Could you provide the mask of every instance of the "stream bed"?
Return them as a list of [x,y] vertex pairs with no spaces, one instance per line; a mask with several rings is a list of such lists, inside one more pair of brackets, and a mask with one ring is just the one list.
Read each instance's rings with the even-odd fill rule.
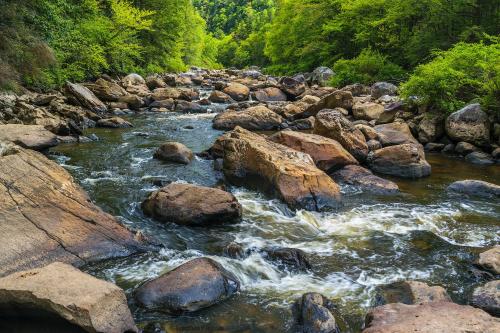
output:
[[[186,182],[215,187],[221,180],[223,175],[213,170],[213,162],[197,158],[188,166],[162,162],[153,159],[153,153],[160,144],[170,140],[183,143],[196,153],[206,150],[222,132],[212,129],[213,114],[182,114],[170,112],[137,114],[126,119],[135,125],[129,129],[90,129],[87,134],[94,133],[101,139],[92,143],[62,145],[52,150],[51,157],[66,168],[86,190],[94,202],[108,212],[117,216],[126,225],[142,231],[165,246],[161,251],[97,264],[83,268],[90,274],[114,282],[126,291],[135,320],[145,332],[154,332],[160,328],[168,332],[291,332],[294,323],[290,305],[305,292],[319,292],[334,300],[342,319],[343,332],[360,332],[368,309],[377,303],[377,286],[405,279],[416,279],[445,287],[455,302],[464,304],[478,280],[471,271],[473,258],[485,247],[500,243],[500,201],[470,198],[448,194],[445,189],[453,180],[476,179],[497,183],[500,179],[500,166],[482,167],[471,165],[457,158],[435,155],[426,156],[433,169],[432,177],[414,181],[393,179],[400,187],[402,195],[383,197],[363,194],[351,187],[343,187],[344,206],[336,212],[322,213],[290,210],[280,202],[244,188],[230,188],[243,206],[243,220],[237,224],[197,228],[159,223],[143,215],[140,205],[149,193],[159,188],[156,184],[163,181]],[[196,313],[176,316],[142,310],[133,303],[133,290],[140,284],[189,260],[204,256],[212,257],[241,280],[241,292],[227,301]],[[308,255],[313,270],[306,273],[287,271],[266,260],[257,251],[244,260],[224,257],[223,248],[232,241],[242,244],[245,249],[277,246],[303,249]]]

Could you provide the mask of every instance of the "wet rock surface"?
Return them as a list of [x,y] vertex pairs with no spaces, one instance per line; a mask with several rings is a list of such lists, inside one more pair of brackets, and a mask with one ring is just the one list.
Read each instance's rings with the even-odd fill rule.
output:
[[189,164],[193,160],[194,156],[193,152],[183,144],[176,142],[168,142],[163,144],[156,150],[154,154],[154,158],[159,159],[165,161],[183,164]]
[[386,304],[391,303],[401,303],[410,305],[413,304],[419,304],[429,302],[447,301],[451,303],[451,299],[444,288],[437,286],[430,286],[425,283],[417,281],[401,281],[380,287],[382,301]]
[[332,174],[333,179],[337,182],[343,184],[351,185],[359,189],[364,192],[386,195],[391,195],[399,193],[399,188],[397,184],[391,181],[382,178],[375,175],[369,170],[357,165],[349,165]]
[[337,333],[338,331],[336,320],[332,312],[335,308],[332,302],[324,296],[318,293],[306,293],[295,304],[294,311],[296,315],[298,327],[297,328],[297,332],[312,333]]
[[111,283],[100,280],[82,272],[67,264],[56,262],[42,268],[18,272],[0,279],[0,308],[4,309],[1,316],[16,315],[24,312],[45,311],[60,317],[90,333],[98,333],[102,332],[111,333],[138,332],[127,304],[127,300],[123,290]]
[[496,281],[491,281],[474,289],[472,297],[472,305],[485,311],[496,317],[500,317],[500,280],[494,280]]
[[465,194],[475,196],[491,198],[500,197],[500,186],[498,185],[482,181],[474,180],[465,180],[463,181],[458,181],[453,183],[448,187],[448,191],[452,192],[457,193]]
[[420,178],[428,176],[431,174],[431,165],[426,161],[424,152],[422,147],[414,144],[403,144],[401,145],[391,146],[380,149],[370,153],[367,161],[370,168],[374,171],[378,173],[405,178]]
[[190,261],[166,273],[155,279],[149,281],[140,286],[135,293],[135,298],[142,307],[173,313],[193,312],[210,306],[225,300],[230,297],[239,290],[240,284],[236,277],[231,273],[225,270],[220,264],[213,260],[208,258],[199,258]]
[[184,225],[201,226],[213,224],[219,224],[237,221],[241,218],[242,212],[241,206],[232,194],[218,189],[204,187],[188,184],[173,183],[153,193],[142,203],[142,208],[146,215],[150,216],[162,222],[169,222]]
[[304,271],[312,268],[310,263],[305,252],[299,249],[289,248],[267,248],[262,250],[270,260],[276,261],[283,265],[287,268],[292,269],[296,269]]

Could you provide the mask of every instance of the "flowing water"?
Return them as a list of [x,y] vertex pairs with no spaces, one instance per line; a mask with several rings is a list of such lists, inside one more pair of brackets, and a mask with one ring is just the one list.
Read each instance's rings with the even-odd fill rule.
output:
[[[323,213],[289,210],[280,202],[243,188],[230,188],[244,207],[242,223],[202,228],[193,228],[155,222],[142,214],[140,204],[150,192],[156,190],[158,181],[188,182],[212,187],[221,181],[222,175],[213,170],[212,162],[197,158],[188,166],[166,163],[152,159],[154,150],[162,143],[171,140],[183,143],[197,153],[207,149],[221,133],[212,129],[211,122],[214,114],[145,113],[128,118],[136,127],[122,130],[91,129],[101,140],[90,143],[58,146],[51,156],[71,172],[98,205],[108,212],[119,217],[124,224],[143,231],[164,245],[162,251],[103,263],[84,268],[91,274],[118,284],[127,292],[136,322],[147,332],[154,332],[156,327],[169,332],[289,332],[294,326],[290,305],[303,293],[315,291],[333,299],[338,307],[344,331],[357,333],[361,330],[367,310],[376,303],[377,286],[404,279],[417,279],[444,286],[456,302],[466,303],[472,288],[479,282],[471,272],[471,263],[482,248],[500,243],[500,204],[497,200],[475,199],[447,194],[445,188],[453,181],[465,179],[479,179],[498,183],[500,179],[500,166],[478,167],[453,158],[436,155],[427,156],[434,169],[431,177],[416,181],[396,180],[404,194],[388,197],[379,197],[361,193],[354,188],[344,187],[344,207],[337,212]],[[142,310],[133,303],[132,292],[141,283],[201,255],[211,257],[235,274],[241,281],[241,292],[227,301],[196,313],[176,316]],[[246,249],[274,246],[299,248],[307,253],[313,268],[307,273],[285,271],[256,253],[243,260],[230,259],[223,255],[223,247],[232,241],[240,242]]]

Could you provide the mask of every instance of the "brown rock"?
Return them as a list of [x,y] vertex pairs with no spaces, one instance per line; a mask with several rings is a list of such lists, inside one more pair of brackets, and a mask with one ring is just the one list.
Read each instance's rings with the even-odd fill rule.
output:
[[399,193],[399,188],[397,184],[374,175],[371,171],[357,165],[349,165],[331,175],[336,182],[354,186],[360,189],[364,192],[367,192],[384,195],[390,195]]
[[199,258],[188,262],[164,274],[157,278],[147,282],[138,288],[135,294],[135,298],[142,307],[173,313],[193,312],[210,306],[225,300],[230,297],[239,290],[240,284],[236,277],[231,273],[224,269],[220,264],[213,260],[208,258]]
[[166,83],[165,82],[161,77],[157,76],[150,76],[146,78],[145,82],[149,89],[152,90],[159,88],[163,88],[166,87]]
[[420,142],[424,144],[426,143],[435,142],[439,140],[443,136],[445,131],[444,126],[444,119],[441,115],[437,115],[426,113],[423,118],[418,127],[418,138]]
[[295,310],[297,317],[297,321],[299,325],[297,332],[318,333],[329,333],[338,332],[338,329],[334,315],[332,313],[335,309],[334,303],[322,295],[317,293],[306,293],[295,304]]
[[[233,183],[253,186],[276,195],[293,208],[303,208],[311,210],[317,210],[330,207],[337,207],[340,200],[340,188],[325,173],[317,168],[309,155],[291,149],[268,140],[258,135],[238,127],[220,138],[218,142],[222,148],[224,175]],[[252,178],[259,181],[252,182]]]
[[260,102],[269,102],[284,101],[288,100],[286,94],[282,92],[279,88],[272,87],[268,87],[257,91],[255,93],[255,99],[259,101]]
[[321,111],[317,114],[315,123],[314,134],[316,134],[336,140],[359,161],[361,162],[365,161],[368,154],[368,148],[365,137],[361,131],[353,126],[351,122],[346,119],[340,112],[326,109],[326,110]]
[[203,225],[237,221],[241,217],[242,211],[241,206],[232,194],[218,189],[204,187],[188,184],[181,184],[173,183],[163,188],[154,192],[143,202],[142,207],[146,215],[150,216],[162,222],[170,222],[183,225],[203,226]]
[[500,317],[500,280],[496,280],[487,283],[474,289],[472,300],[472,305],[485,311],[496,317]]
[[103,113],[107,111],[106,105],[93,94],[89,89],[82,85],[72,83],[67,81],[66,85],[66,89],[67,93],[71,94],[82,106],[89,109],[94,112]]
[[184,164],[189,164],[194,157],[194,155],[191,150],[184,145],[180,143],[174,142],[169,142],[161,145],[154,154],[154,158],[162,160],[167,161]]
[[0,307],[9,309],[16,314],[26,311],[46,311],[64,319],[90,333],[104,332],[109,333],[138,332],[127,304],[127,300],[123,291],[114,284],[97,279],[67,264],[56,262],[42,268],[18,272],[0,279]]
[[381,287],[382,296],[385,303],[421,304],[420,303],[443,301],[451,302],[451,299],[444,288],[437,286],[430,286],[425,283],[417,281],[401,281],[386,285]]
[[418,142],[413,136],[409,127],[406,123],[390,123],[388,124],[378,125],[373,128],[377,131],[379,136],[379,140],[384,147],[388,146],[405,144],[409,143],[418,144]]
[[374,128],[367,125],[361,124],[357,124],[354,126],[358,129],[364,134],[365,138],[367,141],[372,140],[377,140],[378,142],[379,136],[379,135],[377,131]]
[[491,271],[496,274],[500,274],[500,246],[496,246],[491,249],[480,254],[479,258],[477,262],[478,265],[486,269]]
[[227,103],[231,102],[231,97],[227,94],[221,91],[215,90],[211,93],[211,94],[209,98],[210,101],[216,103]]
[[93,204],[87,195],[74,181],[67,171],[41,154],[15,146],[1,148],[0,161],[0,220],[0,233],[2,237],[0,244],[0,277],[18,270],[38,267],[57,261],[80,265],[108,258],[130,255],[144,249],[143,245],[134,239],[134,235],[110,215],[105,213]]
[[383,174],[406,178],[419,178],[429,176],[431,173],[431,167],[425,159],[425,154],[422,147],[420,145],[408,144],[401,144],[403,145],[390,146],[371,152],[367,160],[369,167],[374,171]]
[[290,77],[283,77],[280,81],[280,87],[283,92],[292,98],[295,98],[305,93],[306,91],[306,86],[304,82],[301,82]]
[[409,305],[397,303],[385,305],[374,309],[369,312],[366,319],[366,328],[362,333],[401,333],[406,332],[433,333],[443,332],[464,333],[495,333],[500,331],[500,320],[491,316],[482,310],[467,306],[460,305],[450,302],[430,302],[417,305]]
[[93,92],[97,97],[103,101],[108,102],[114,102],[119,101],[120,98],[129,94],[121,86],[116,83],[99,78],[94,84],[86,84],[85,86]]
[[37,125],[30,125],[9,124],[5,125],[0,125],[0,142],[10,142],[21,146],[25,148],[36,150],[43,150],[58,145],[57,136],[47,130],[43,126]]
[[360,119],[369,121],[373,120],[377,120],[384,111],[384,106],[380,104],[370,102],[368,103],[356,103],[353,107],[353,114],[355,118],[356,119]]
[[282,131],[268,138],[272,141],[286,146],[293,149],[310,155],[318,168],[325,171],[336,170],[351,164],[358,164],[357,160],[348,152],[343,148],[341,144],[334,140],[317,135],[297,132],[293,131]]
[[479,146],[487,145],[490,140],[490,122],[487,114],[481,110],[480,104],[471,104],[452,114],[447,118],[445,126],[446,132],[451,139],[455,141],[464,141]]
[[233,82],[228,85],[223,91],[225,93],[230,96],[233,100],[238,101],[244,101],[248,99],[250,92],[249,88],[248,87],[244,85],[239,83]]
[[338,90],[324,97],[317,103],[309,107],[302,113],[297,115],[296,117],[305,118],[317,115],[321,110],[325,109],[329,109],[342,108],[348,110],[352,109],[353,105],[353,97],[350,91],[346,91]]
[[282,117],[276,113],[263,106],[258,106],[254,107],[251,107],[242,111],[235,111],[229,110],[219,114],[213,119],[213,128],[220,130],[231,130],[238,126],[250,130],[271,130],[279,128],[284,121]]
[[133,125],[129,122],[119,117],[112,117],[114,118],[101,119],[97,121],[96,125],[97,127],[112,128],[126,128],[133,127]]

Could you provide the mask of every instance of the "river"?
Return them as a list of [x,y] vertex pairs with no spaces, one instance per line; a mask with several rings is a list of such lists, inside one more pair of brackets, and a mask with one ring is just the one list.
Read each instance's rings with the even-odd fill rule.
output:
[[[242,223],[211,227],[195,228],[159,223],[143,215],[139,205],[161,181],[188,182],[212,187],[221,181],[222,175],[213,170],[212,162],[197,158],[188,166],[167,163],[152,159],[155,150],[161,143],[171,140],[183,143],[197,153],[208,148],[222,132],[211,129],[213,114],[144,113],[126,117],[135,127],[121,130],[92,129],[86,134],[95,133],[101,140],[89,143],[62,145],[52,150],[51,157],[66,168],[88,192],[94,202],[132,228],[141,230],[164,245],[163,250],[85,267],[85,271],[115,283],[126,291],[136,323],[147,332],[155,332],[155,327],[171,332],[288,332],[292,329],[293,319],[290,309],[292,303],[303,293],[315,291],[333,299],[342,318],[343,332],[360,332],[367,309],[377,303],[377,286],[404,279],[415,279],[444,286],[455,302],[464,303],[478,281],[470,271],[473,258],[482,248],[500,243],[500,202],[486,199],[473,199],[448,194],[445,189],[453,180],[478,179],[497,183],[500,179],[500,166],[486,167],[474,166],[456,158],[439,155],[427,155],[433,169],[432,177],[414,181],[391,179],[397,182],[402,191],[402,195],[383,197],[363,194],[353,188],[343,187],[344,206],[336,212],[322,213],[289,210],[280,202],[243,188],[230,188],[244,208]],[[194,258],[208,255],[240,278],[242,291],[230,300],[193,314],[174,316],[141,310],[133,302],[132,291],[143,282]],[[266,260],[257,252],[242,260],[226,258],[223,254],[223,247],[232,241],[240,242],[246,249],[273,246],[300,248],[307,253],[313,268],[307,273],[287,271]]]

